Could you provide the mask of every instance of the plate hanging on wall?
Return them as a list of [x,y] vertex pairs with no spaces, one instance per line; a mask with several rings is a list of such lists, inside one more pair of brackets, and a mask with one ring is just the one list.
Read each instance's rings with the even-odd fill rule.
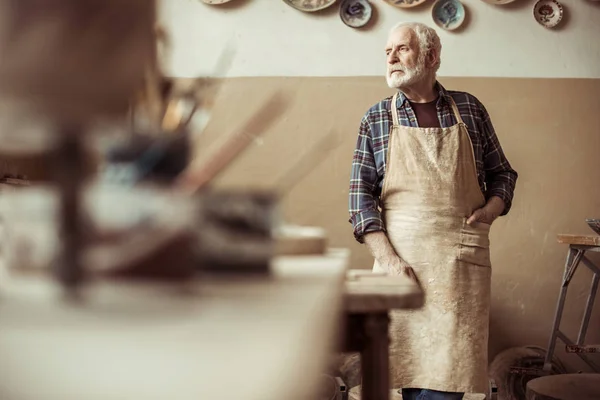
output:
[[461,26],[464,21],[466,12],[465,8],[459,0],[437,0],[432,7],[432,17],[435,23],[440,27],[446,30],[454,30]]
[[202,2],[206,4],[217,5],[225,3],[232,1],[233,0],[201,0]]
[[517,0],[481,0],[489,4],[496,5],[504,5],[513,2]]
[[357,28],[361,27],[367,24],[371,18],[372,14],[372,8],[368,0],[342,0],[340,7],[340,17],[345,24],[350,27]]
[[422,4],[428,0],[383,0],[387,3],[396,7],[401,8],[409,8],[417,6]]
[[287,4],[292,7],[298,10],[305,12],[313,12],[321,10],[331,6],[337,1],[335,0],[282,0]]
[[563,6],[558,1],[554,0],[539,0],[534,6],[533,11],[534,17],[538,23],[547,28],[553,28],[557,26],[561,21],[563,16]]

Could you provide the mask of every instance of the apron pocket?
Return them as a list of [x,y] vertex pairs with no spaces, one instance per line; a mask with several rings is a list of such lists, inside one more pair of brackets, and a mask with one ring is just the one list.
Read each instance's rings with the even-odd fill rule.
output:
[[490,252],[489,248],[490,244],[489,238],[489,234],[491,226],[485,223],[477,222],[472,225],[466,224],[466,218],[463,222],[463,226],[461,232],[461,239],[459,245],[458,260],[467,263],[484,267],[491,267]]

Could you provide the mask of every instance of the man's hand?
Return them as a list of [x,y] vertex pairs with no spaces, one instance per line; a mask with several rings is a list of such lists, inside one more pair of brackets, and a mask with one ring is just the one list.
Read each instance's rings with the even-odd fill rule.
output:
[[485,206],[474,211],[471,216],[467,220],[467,224],[471,225],[471,224],[475,222],[479,222],[486,223],[491,225],[496,218],[504,211],[505,206],[504,201],[500,198],[496,196],[492,196],[488,201]]
[[402,275],[406,276],[415,281],[416,281],[416,276],[411,266],[399,257],[397,256],[391,259],[387,260],[378,261],[381,267],[387,268],[389,275]]
[[381,267],[390,275],[404,275],[416,281],[416,276],[410,266],[400,258],[394,250],[385,233],[381,231],[367,233],[364,237],[364,241],[367,245],[371,253]]

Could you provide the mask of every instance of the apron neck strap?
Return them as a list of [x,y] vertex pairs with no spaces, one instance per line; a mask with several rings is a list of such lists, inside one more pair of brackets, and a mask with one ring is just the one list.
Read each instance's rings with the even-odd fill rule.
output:
[[461,116],[457,106],[455,102],[452,97],[449,97],[451,106],[457,121],[459,123],[464,125],[464,123]]
[[[399,121],[398,110],[396,104],[397,104],[398,92],[392,97],[391,104],[391,108],[393,120],[393,126],[399,126]],[[461,116],[457,106],[453,98],[449,97],[451,107],[454,113],[457,122],[464,125],[464,123]]]
[[391,103],[391,108],[393,120],[393,125],[395,126],[399,126],[399,121],[398,112],[396,104],[397,104],[398,92],[395,93],[393,97]]

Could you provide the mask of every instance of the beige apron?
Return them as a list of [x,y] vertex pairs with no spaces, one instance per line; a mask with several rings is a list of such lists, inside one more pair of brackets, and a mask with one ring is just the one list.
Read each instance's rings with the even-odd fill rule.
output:
[[[486,393],[488,389],[487,364],[491,268],[489,252],[489,225],[484,223],[466,224],[467,217],[486,202],[478,183],[473,148],[465,125],[454,102],[451,104],[459,124],[446,128],[418,128],[399,126],[395,95],[392,101],[393,126],[390,133],[386,172],[381,197],[382,214],[389,239],[398,255],[412,266],[424,290],[426,298],[424,308],[417,310],[399,310],[391,313],[390,350],[391,383],[394,388],[422,388],[451,392]],[[376,261],[373,270],[382,271]]]

